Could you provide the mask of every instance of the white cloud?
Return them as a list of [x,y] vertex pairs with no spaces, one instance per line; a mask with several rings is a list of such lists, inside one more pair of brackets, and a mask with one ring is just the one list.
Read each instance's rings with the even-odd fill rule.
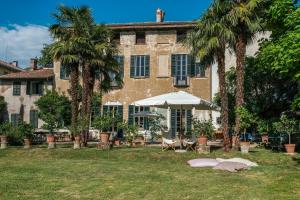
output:
[[43,48],[43,44],[49,44],[52,40],[48,31],[48,27],[44,26],[29,24],[25,26],[14,24],[7,27],[0,27],[0,59],[9,62],[14,60],[18,60],[19,66],[24,67],[29,66],[29,62],[30,58],[39,57],[41,49]]

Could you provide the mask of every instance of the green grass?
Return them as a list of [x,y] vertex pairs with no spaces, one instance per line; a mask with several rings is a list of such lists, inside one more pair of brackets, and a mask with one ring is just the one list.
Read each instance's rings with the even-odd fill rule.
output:
[[[161,152],[159,148],[147,148],[120,148],[109,151],[102,151],[91,148],[76,150],[69,148],[60,148],[53,150],[42,148],[36,148],[29,150],[14,148],[0,151],[0,199],[53,199],[57,200],[64,199],[126,199],[130,200],[135,199],[193,199],[197,200],[204,199],[238,199],[249,200],[259,199],[266,200],[290,199],[300,200],[300,154],[293,157],[260,149],[256,149],[248,155],[243,155],[238,152],[223,153],[221,150],[215,151],[208,155],[199,155],[191,152],[183,154],[175,153],[171,151]],[[228,158],[234,156],[242,157],[257,162],[260,166],[250,170],[234,173],[213,170],[209,168],[191,168],[185,163],[190,159],[202,157],[223,157]]]

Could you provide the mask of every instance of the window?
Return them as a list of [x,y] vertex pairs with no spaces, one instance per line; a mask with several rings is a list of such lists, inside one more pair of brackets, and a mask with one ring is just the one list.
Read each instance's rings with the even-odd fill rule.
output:
[[131,56],[130,74],[130,77],[133,78],[142,78],[149,77],[150,71],[150,56],[148,55],[134,55],[136,56]]
[[33,128],[38,128],[38,111],[36,110],[30,110],[30,124],[31,124]]
[[13,82],[13,96],[17,96],[21,95],[21,82]]
[[116,121],[115,122],[109,129],[110,132],[116,132],[117,130],[117,122],[122,121],[123,121],[123,106],[121,105],[104,105],[103,108],[103,113],[105,114],[109,114],[113,116]]
[[120,33],[116,32],[114,33],[113,34],[113,39],[112,37],[113,43],[118,44],[120,44]]
[[146,37],[145,32],[136,32],[136,44],[145,44],[146,42]]
[[43,87],[44,85],[42,81],[28,81],[27,83],[26,94],[29,95],[43,95]]
[[[194,76],[199,77],[205,77],[205,65],[202,64],[198,62],[197,62],[193,65],[194,69]],[[193,72],[192,73],[193,75]]]
[[177,31],[177,43],[179,43],[183,42],[186,38],[187,34],[186,31]]
[[134,124],[140,127],[141,128],[145,128],[143,129],[147,130],[149,129],[148,120],[147,118],[143,117],[137,117],[133,116],[133,114],[141,112],[146,111],[146,112],[150,110],[150,107],[137,106],[129,105],[128,110],[128,124],[132,125]]
[[169,56],[167,55],[159,55],[158,60],[158,77],[168,77],[169,75]]
[[[177,133],[180,133],[180,124],[182,123],[182,127],[183,132],[187,135],[191,134],[192,120],[192,114],[191,110],[187,110],[171,109],[171,133],[173,138],[177,137]],[[181,117],[181,113],[182,115],[182,122],[181,122],[180,123]],[[182,114],[181,112],[182,110]]]
[[173,54],[172,57],[171,62],[172,60],[171,69],[171,73],[174,78],[174,85],[187,86],[188,84],[188,77],[191,73],[191,56],[186,54]]
[[20,123],[21,117],[20,119],[20,114],[14,113],[12,113],[11,116],[11,123],[14,127],[18,125]]
[[60,72],[60,79],[64,79],[65,80],[69,79],[70,74],[71,70],[70,72],[70,67],[63,65],[61,65]]

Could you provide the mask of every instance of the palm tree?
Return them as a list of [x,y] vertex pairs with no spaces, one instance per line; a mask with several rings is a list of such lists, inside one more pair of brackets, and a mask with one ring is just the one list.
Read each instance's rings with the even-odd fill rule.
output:
[[230,143],[228,133],[228,99],[226,86],[225,79],[225,53],[226,45],[234,40],[234,35],[232,31],[228,27],[225,20],[224,16],[228,10],[228,5],[227,1],[223,0],[216,0],[203,16],[198,22],[196,29],[190,34],[187,40],[187,44],[192,47],[192,51],[203,63],[212,65],[216,61],[218,65],[219,86],[221,101],[221,115],[222,125],[224,140],[224,150],[228,152]]
[[[83,85],[82,102],[82,115],[84,119],[87,123],[83,129],[84,133],[83,142],[85,145],[89,136],[89,124],[91,113],[91,104],[92,96],[94,92],[95,81],[96,77],[95,74],[97,73],[98,77],[97,77],[99,84],[97,89],[100,89],[100,91],[108,92],[112,88],[111,84],[112,80],[111,74],[118,74],[120,70],[118,64],[113,57],[117,52],[115,45],[111,42],[112,34],[110,30],[106,27],[102,25],[94,25],[91,30],[88,41],[88,49],[87,53],[84,58],[84,62],[82,74]],[[121,82],[117,75],[115,79],[121,86],[122,80]]]
[[[249,42],[254,38],[256,33],[262,29],[261,23],[262,24],[260,16],[263,12],[264,5],[263,4],[269,2],[264,0],[230,0],[230,11],[226,15],[227,20],[230,24],[230,26],[235,35],[235,41],[232,46],[235,51],[236,57],[236,108],[243,106],[244,102],[244,72],[246,53],[246,47]],[[236,114],[235,127],[235,131],[238,135],[240,131],[240,115]]]
[[70,75],[70,80],[71,84],[70,91],[71,96],[72,116],[71,124],[72,128],[77,127],[78,111],[78,94],[79,70],[79,66],[83,64],[83,57],[86,53],[87,39],[90,33],[91,26],[93,25],[93,21],[91,15],[90,9],[84,6],[77,8],[74,7],[72,8],[61,5],[58,10],[58,13],[53,14],[53,16],[56,20],[58,22],[50,26],[49,30],[55,40],[51,48],[51,53],[54,57],[54,59],[59,60],[61,64],[69,68],[71,72]]

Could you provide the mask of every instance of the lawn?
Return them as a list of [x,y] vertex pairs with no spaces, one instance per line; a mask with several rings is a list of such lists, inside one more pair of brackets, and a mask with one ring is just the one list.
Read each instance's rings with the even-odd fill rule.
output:
[[[91,148],[76,150],[69,148],[59,148],[51,151],[45,148],[36,148],[29,150],[14,148],[0,151],[0,199],[87,199],[131,199],[147,199],[151,200],[158,199],[193,199],[197,200],[204,199],[252,199],[273,199],[290,199],[300,200],[300,154],[293,157],[279,153],[275,153],[261,149],[256,149],[248,155],[243,155],[238,152],[224,153],[220,150],[213,152],[209,155],[200,155],[190,152],[183,154],[176,153],[171,151],[163,152],[157,147],[149,147],[147,148],[120,148],[109,151],[102,151]],[[259,167],[237,173],[218,171],[207,168],[191,168],[185,163],[188,159],[202,157],[230,157],[237,156],[249,159],[258,163]]]

